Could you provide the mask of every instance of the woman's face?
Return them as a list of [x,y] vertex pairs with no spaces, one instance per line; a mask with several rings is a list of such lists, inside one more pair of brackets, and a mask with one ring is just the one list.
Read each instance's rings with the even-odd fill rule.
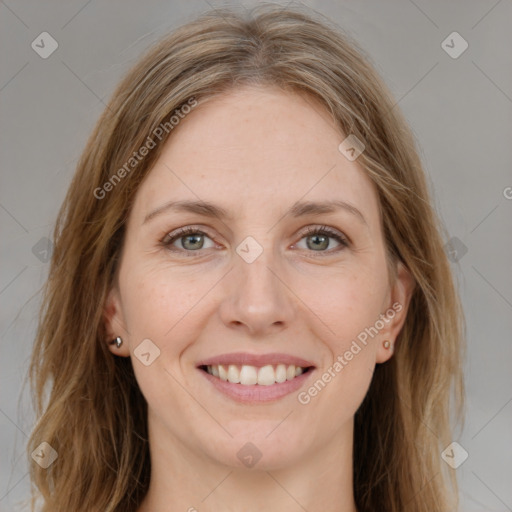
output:
[[[200,104],[175,127],[158,161],[138,190],[128,223],[116,287],[111,291],[105,312],[110,334],[124,338],[122,349],[110,348],[117,355],[131,356],[137,382],[148,403],[148,419],[153,444],[167,445],[206,461],[236,466],[280,468],[315,457],[319,452],[350,441],[354,415],[368,389],[376,364],[386,361],[393,351],[383,347],[383,340],[394,342],[404,321],[411,290],[411,279],[400,264],[397,281],[390,286],[376,191],[356,160],[351,161],[338,148],[346,136],[339,133],[327,113],[311,99],[274,89],[246,87]],[[178,233],[179,228],[191,228],[189,233]],[[325,207],[336,201],[343,206]]]

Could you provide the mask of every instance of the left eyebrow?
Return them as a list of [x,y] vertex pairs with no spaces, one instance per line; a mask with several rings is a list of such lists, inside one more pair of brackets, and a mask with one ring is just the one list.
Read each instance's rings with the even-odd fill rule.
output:
[[[208,217],[216,217],[221,219],[232,220],[234,217],[223,208],[210,202],[198,200],[198,201],[183,200],[181,201],[171,201],[155,209],[146,216],[142,224],[144,224],[159,215],[170,210],[192,213]],[[342,200],[330,200],[332,201],[312,202],[297,202],[286,212],[284,216],[291,216],[296,218],[308,215],[319,215],[329,213],[333,213],[341,209],[350,213],[368,226],[368,224],[362,213],[354,206]]]
[[338,200],[330,200],[332,201],[314,202],[297,202],[286,212],[285,216],[290,215],[294,217],[298,217],[308,215],[319,215],[329,213],[333,213],[341,209],[346,211],[359,219],[360,221],[368,226],[368,224],[362,213],[354,206],[346,201]]

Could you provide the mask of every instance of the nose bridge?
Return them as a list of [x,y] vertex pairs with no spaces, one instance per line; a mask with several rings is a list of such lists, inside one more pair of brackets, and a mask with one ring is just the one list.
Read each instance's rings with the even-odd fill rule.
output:
[[230,275],[229,297],[224,301],[222,312],[224,322],[233,325],[244,324],[252,333],[263,332],[268,329],[275,329],[277,325],[282,327],[290,322],[293,316],[293,308],[292,295],[283,282],[282,269],[277,253],[272,246],[272,236],[267,236],[261,243],[249,236],[236,248],[237,254],[234,261],[234,268]]

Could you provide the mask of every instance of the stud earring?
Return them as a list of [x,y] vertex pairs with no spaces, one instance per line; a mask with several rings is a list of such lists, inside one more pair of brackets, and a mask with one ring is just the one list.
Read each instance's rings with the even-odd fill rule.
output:
[[383,343],[383,345],[385,349],[389,349],[391,346],[391,342],[389,340],[385,340]]
[[121,337],[118,336],[113,340],[110,342],[110,346],[111,345],[115,343],[117,348],[120,348],[122,341]]

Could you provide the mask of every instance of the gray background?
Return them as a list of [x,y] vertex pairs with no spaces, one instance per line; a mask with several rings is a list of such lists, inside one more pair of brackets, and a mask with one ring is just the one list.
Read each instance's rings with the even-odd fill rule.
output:
[[[511,264],[512,164],[512,1],[441,1],[326,1],[304,2],[333,20],[358,40],[390,87],[418,139],[436,207],[449,232],[448,248],[455,250],[453,267],[466,310],[468,330],[468,356],[466,367],[468,406],[465,430],[455,438],[470,455],[458,469],[463,511],[512,511],[512,388],[511,384],[512,280]],[[35,330],[40,288],[47,273],[45,243],[85,142],[116,83],[146,47],[175,26],[212,6],[223,4],[202,0],[184,2],[153,0],[148,2],[83,0],[41,2],[0,0],[1,47],[1,166],[0,211],[1,234],[0,315],[0,511],[19,510],[16,502],[28,496],[29,482],[23,448],[35,420],[26,389],[22,387]],[[58,42],[58,48],[47,60],[40,57],[30,45],[45,30]],[[467,50],[455,60],[440,45],[455,30],[470,44]]]

